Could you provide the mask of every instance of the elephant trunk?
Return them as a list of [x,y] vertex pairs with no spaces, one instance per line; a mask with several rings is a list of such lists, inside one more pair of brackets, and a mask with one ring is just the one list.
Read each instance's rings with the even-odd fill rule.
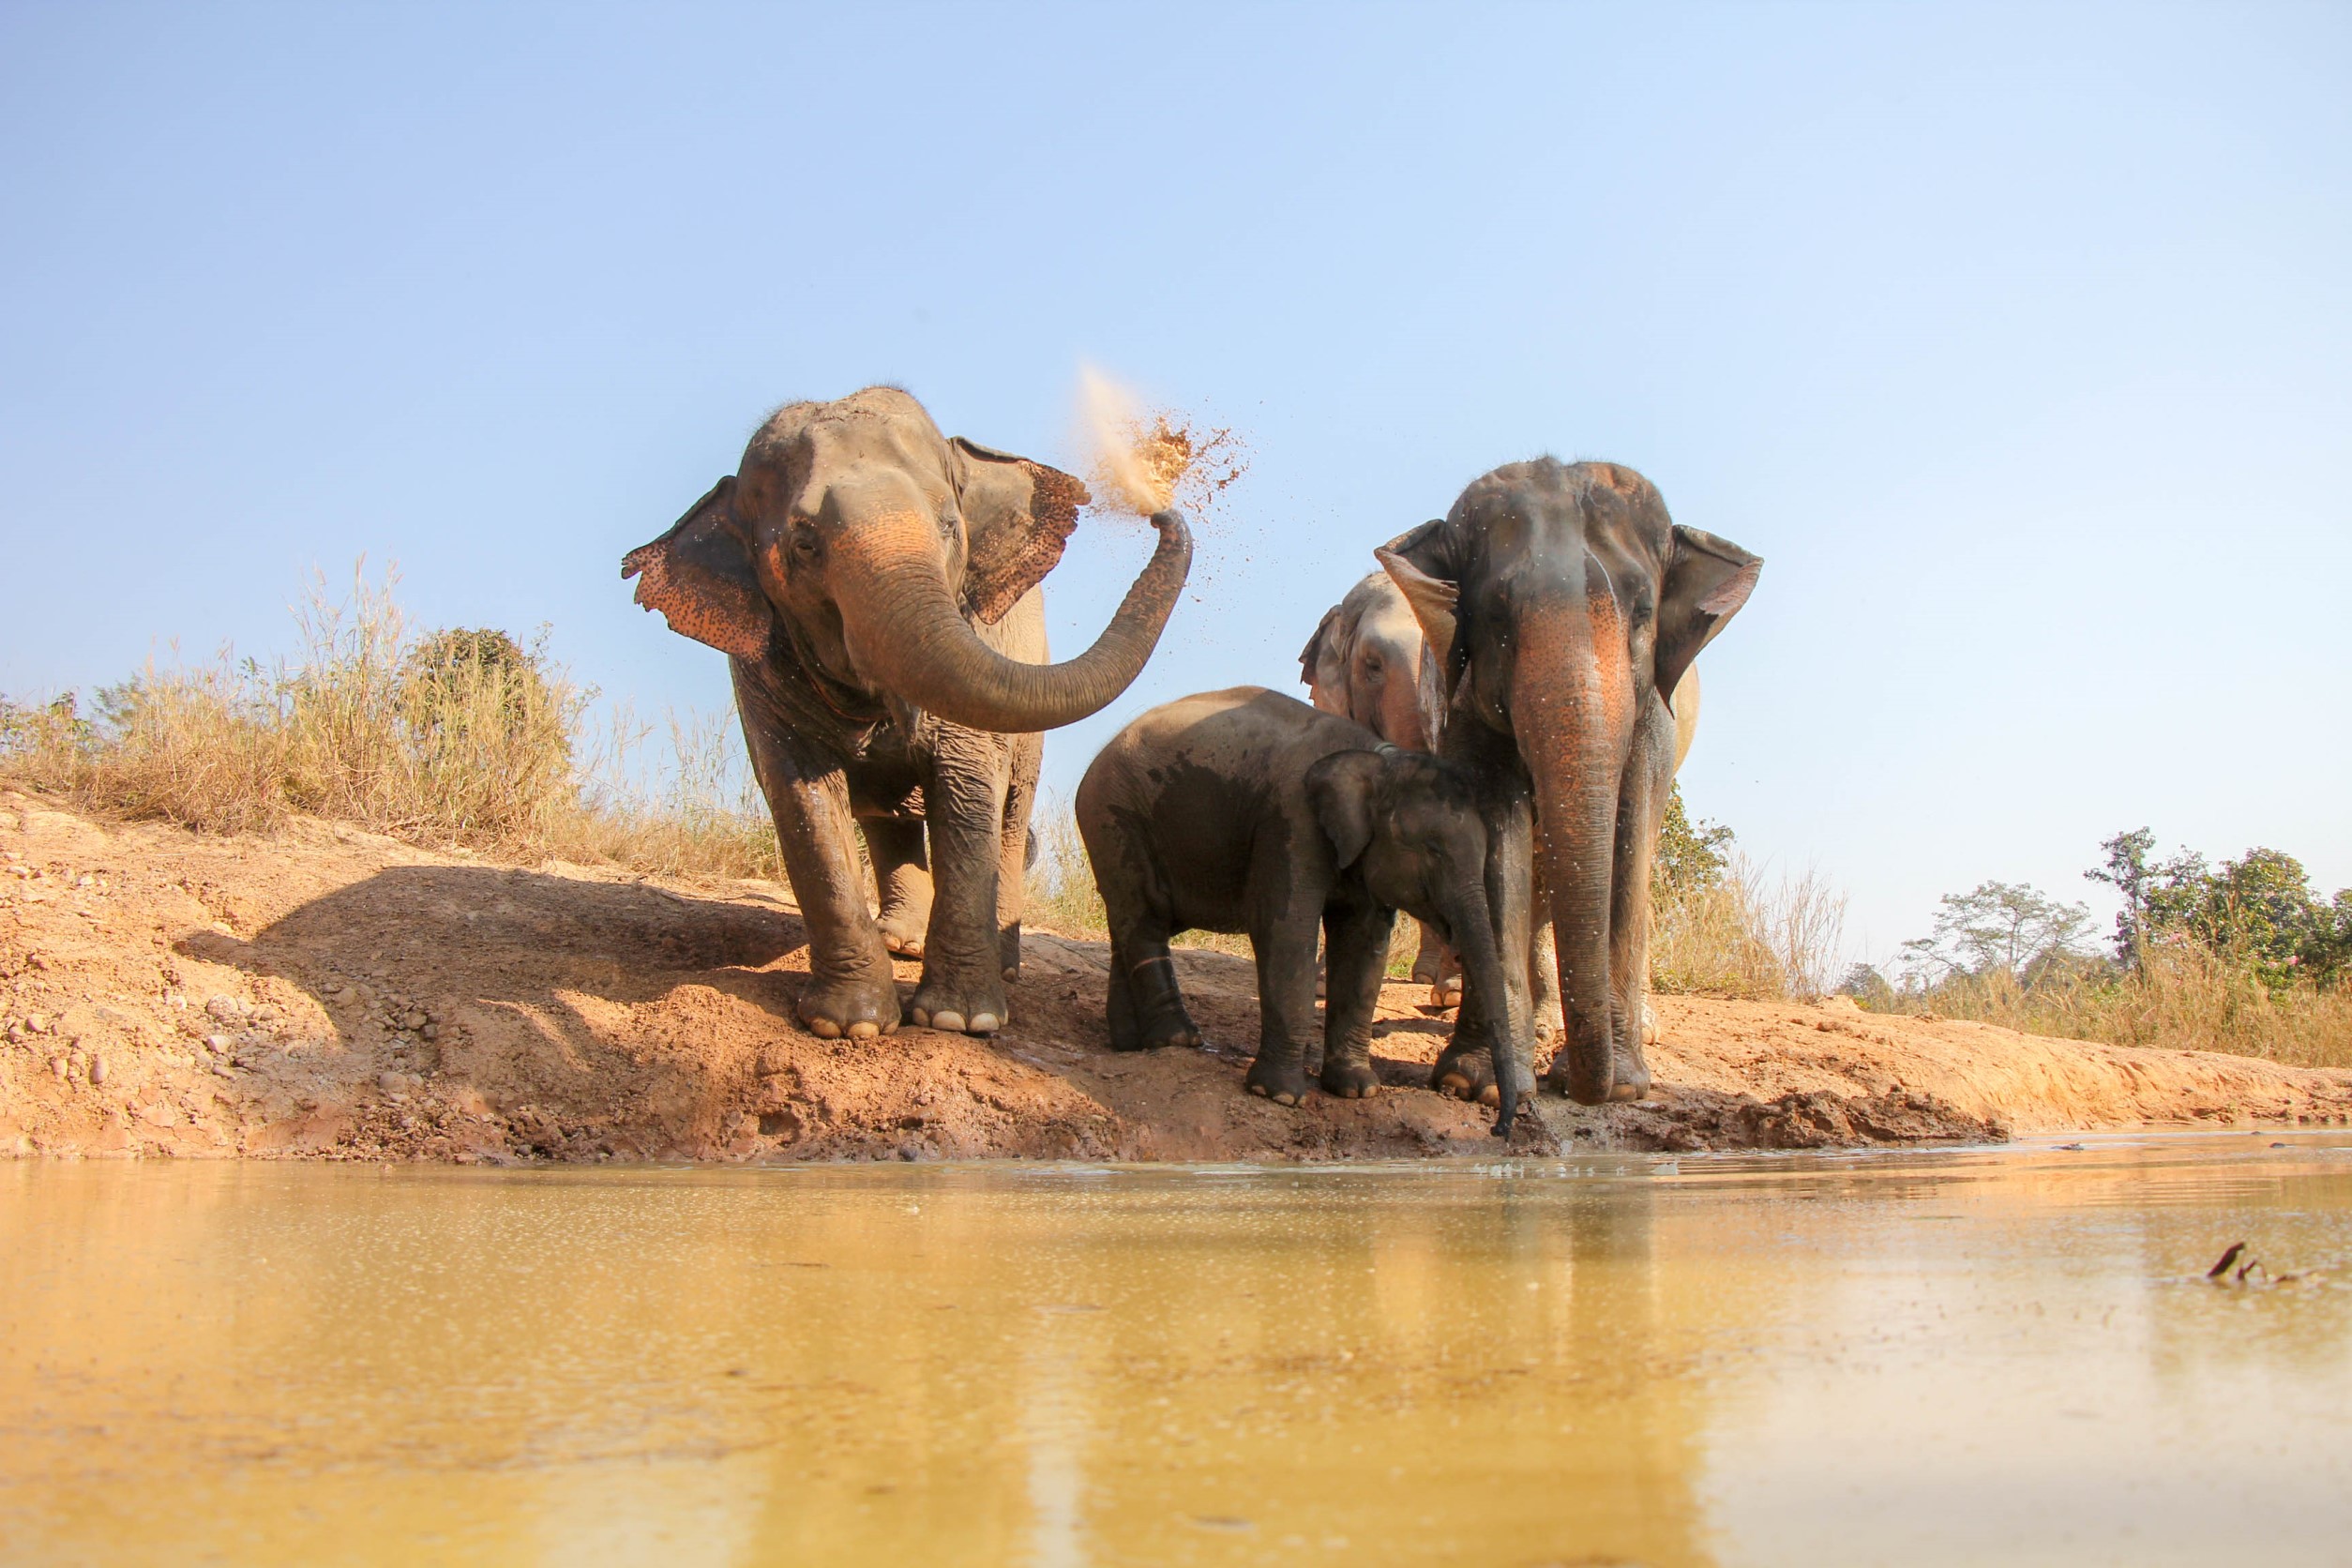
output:
[[1192,546],[1184,516],[1172,508],[1153,516],[1159,543],[1103,633],[1084,654],[1060,664],[1035,665],[1007,658],[987,645],[961,613],[941,562],[935,528],[911,512],[898,527],[869,523],[844,535],[834,566],[846,639],[852,660],[873,685],[955,724],[999,733],[1035,732],[1074,723],[1104,708],[1130,685],[1146,663],[1188,574]]
[[1497,1136],[1508,1136],[1516,1117],[1523,1070],[1519,1063],[1518,1043],[1524,1036],[1524,1019],[1515,1003],[1494,932],[1482,868],[1475,880],[1456,891],[1439,912],[1451,935],[1469,984],[1477,997],[1490,1000],[1486,1023],[1492,1072],[1499,1094],[1494,1130]]
[[1572,1098],[1591,1106],[1611,1098],[1615,1043],[1625,1021],[1615,1018],[1610,968],[1610,925],[1619,796],[1634,728],[1635,688],[1626,641],[1613,597],[1604,588],[1546,597],[1516,616],[1517,655],[1508,701],[1520,751],[1532,777],[1537,817],[1536,856],[1550,899],[1566,1033],[1560,1059],[1554,1070]]

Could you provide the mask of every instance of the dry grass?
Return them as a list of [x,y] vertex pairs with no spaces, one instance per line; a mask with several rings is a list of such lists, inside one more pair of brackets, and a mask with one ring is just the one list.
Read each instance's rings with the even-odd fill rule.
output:
[[2246,962],[2185,940],[2151,949],[2140,970],[2121,974],[2099,965],[2047,976],[2028,988],[2006,970],[1958,977],[1922,991],[1901,993],[1893,1004],[1896,1010],[1979,1019],[2038,1033],[2129,1045],[2220,1051],[2309,1066],[2352,1066],[2352,990],[2300,986],[2274,994]]
[[169,821],[213,833],[265,832],[298,815],[336,819],[427,845],[465,846],[510,857],[607,860],[649,870],[737,876],[771,874],[776,866],[772,832],[723,746],[728,731],[717,723],[672,720],[672,761],[650,771],[651,784],[632,782],[632,727],[620,716],[584,766],[578,745],[594,698],[535,647],[485,630],[415,634],[393,596],[398,575],[388,570],[372,581],[355,568],[350,596],[338,602],[317,582],[297,613],[299,653],[272,666],[222,654],[206,665],[153,665],[130,681],[100,691],[95,716],[67,701],[39,708],[0,706],[0,776],[104,813]]
[[1664,885],[1653,890],[1653,924],[1650,951],[1652,988],[1661,992],[1756,998],[1815,999],[1827,991],[1835,976],[1846,899],[1813,867],[1768,882],[1759,867],[1734,850],[1720,877],[1694,886]]

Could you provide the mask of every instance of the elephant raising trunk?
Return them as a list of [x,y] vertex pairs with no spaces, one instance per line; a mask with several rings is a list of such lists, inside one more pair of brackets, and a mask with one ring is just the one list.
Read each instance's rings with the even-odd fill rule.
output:
[[[780,854],[809,932],[810,977],[794,1001],[797,1017],[819,1035],[863,1037],[895,1029],[903,1016],[884,933],[868,904],[857,835],[864,834],[899,951],[920,950],[925,973],[906,1010],[918,1025],[988,1034],[1009,1018],[1005,983],[1018,973],[1027,820],[1039,772],[1039,731],[1084,718],[1115,700],[1145,664],[1186,579],[1192,546],[1182,516],[1161,512],[1155,550],[1095,645],[1066,664],[1048,664],[1039,583],[1060,558],[1088,492],[1076,478],[1042,464],[942,434],[911,395],[877,386],[832,402],[788,404],[755,432],[734,475],[722,479],[663,535],[625,557],[622,575],[639,577],[638,603],[661,611],[674,630],[726,652],[753,767],[775,817]],[[927,860],[931,896],[920,936],[901,925]]]

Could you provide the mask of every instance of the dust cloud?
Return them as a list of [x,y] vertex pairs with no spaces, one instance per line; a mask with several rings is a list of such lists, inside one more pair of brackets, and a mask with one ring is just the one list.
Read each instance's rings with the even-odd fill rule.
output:
[[1084,476],[1098,508],[1146,516],[1175,504],[1199,520],[1248,469],[1247,445],[1229,428],[1200,429],[1182,415],[1163,408],[1145,409],[1134,393],[1089,365],[1080,367],[1077,420],[1089,466]]

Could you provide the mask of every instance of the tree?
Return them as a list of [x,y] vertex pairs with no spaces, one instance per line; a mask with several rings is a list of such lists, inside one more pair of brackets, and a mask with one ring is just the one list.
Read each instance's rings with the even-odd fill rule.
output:
[[1727,872],[1734,832],[1729,827],[1705,820],[1694,824],[1687,815],[1677,785],[1672,787],[1662,817],[1651,873],[1653,897],[1665,900],[1679,895],[1708,890],[1721,882]]
[[1943,896],[1931,936],[1903,943],[1906,966],[1919,981],[1928,984],[1967,975],[1983,975],[2003,969],[2028,989],[2059,961],[2084,956],[2082,940],[2090,917],[2084,905],[2059,903],[2028,885],[1988,881],[1968,893]]

